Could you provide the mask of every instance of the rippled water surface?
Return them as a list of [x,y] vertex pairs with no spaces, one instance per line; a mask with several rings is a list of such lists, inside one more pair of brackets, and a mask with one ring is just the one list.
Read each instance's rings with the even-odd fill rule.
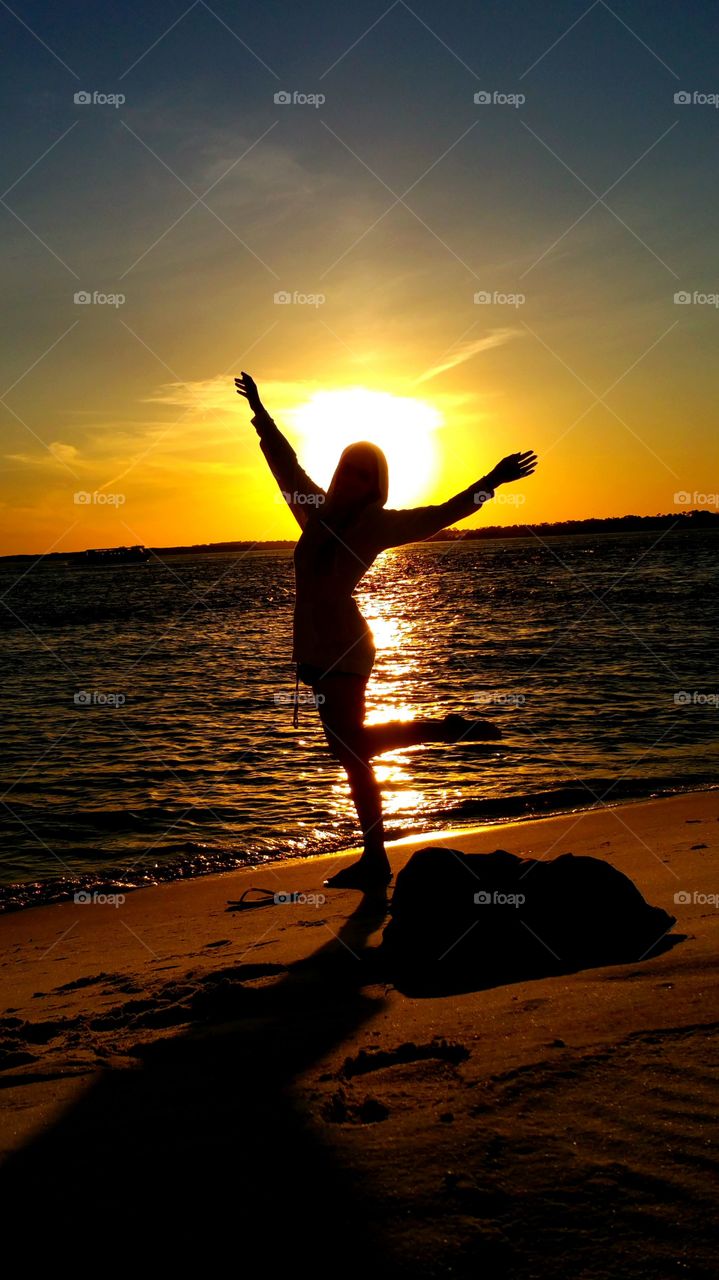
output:
[[[293,568],[290,550],[177,558],[106,567],[0,564],[2,689],[5,746],[0,821],[0,894],[6,907],[63,897],[82,885],[139,884],[345,846],[359,838],[345,776],[328,753],[315,708],[301,706],[299,732],[292,729],[293,668],[290,663]],[[379,654],[368,688],[368,718],[373,721],[460,712],[498,719],[505,735],[502,743],[417,746],[376,759],[390,835],[699,786],[717,781],[717,538],[711,534],[657,534],[423,544],[384,553],[361,584],[357,599],[373,630]]]

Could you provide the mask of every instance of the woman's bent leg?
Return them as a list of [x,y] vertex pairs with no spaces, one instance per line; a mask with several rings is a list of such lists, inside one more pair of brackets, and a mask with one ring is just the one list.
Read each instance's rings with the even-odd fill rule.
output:
[[368,758],[383,753],[425,743],[450,743],[459,741],[494,740],[501,737],[501,733],[496,725],[483,720],[465,720],[462,716],[451,714],[442,719],[421,719],[409,721],[395,721],[365,726],[365,753]]
[[369,757],[405,747],[426,743],[447,741],[447,730],[443,720],[425,720],[395,721],[365,726],[366,748]]

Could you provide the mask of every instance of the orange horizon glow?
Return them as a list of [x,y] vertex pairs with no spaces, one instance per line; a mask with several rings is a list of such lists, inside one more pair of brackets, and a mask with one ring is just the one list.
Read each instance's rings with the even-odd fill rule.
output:
[[[651,515],[673,511],[675,492],[697,490],[700,446],[693,457],[673,438],[660,454],[600,405],[583,413],[567,406],[561,429],[547,423],[547,412],[535,416],[531,428],[514,426],[514,418],[526,418],[519,393],[513,404],[486,380],[482,396],[464,389],[454,369],[454,390],[440,389],[428,378],[396,379],[391,391],[359,380],[348,386],[323,387],[257,380],[263,401],[297,452],[301,465],[325,488],[344,446],[357,438],[373,440],[388,456],[390,484],[388,506],[403,507],[440,502],[477,480],[508,452],[534,447],[540,456],[537,473],[526,481],[500,489],[497,498],[457,527],[464,529],[625,514]],[[9,460],[25,483],[24,520],[13,523],[7,503],[2,512],[2,554],[33,553],[126,545],[166,546],[231,541],[295,540],[299,533],[263,457],[247,403],[235,394],[228,375],[192,382],[162,384],[143,399],[150,410],[139,434],[117,428],[85,436],[85,446],[54,440],[48,450],[17,455]],[[586,421],[596,420],[592,442],[587,444]]]

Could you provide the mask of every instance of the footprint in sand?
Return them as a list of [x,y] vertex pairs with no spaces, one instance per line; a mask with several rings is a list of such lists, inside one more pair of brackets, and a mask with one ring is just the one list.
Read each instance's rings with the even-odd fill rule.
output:
[[471,1053],[462,1043],[436,1040],[427,1044],[404,1043],[394,1050],[362,1049],[354,1056],[346,1059],[337,1076],[346,1079],[391,1067],[432,1059],[443,1061],[456,1065],[467,1060]]

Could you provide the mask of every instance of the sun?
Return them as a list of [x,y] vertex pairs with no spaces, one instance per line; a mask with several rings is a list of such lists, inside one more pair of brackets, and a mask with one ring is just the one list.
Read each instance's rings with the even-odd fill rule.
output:
[[342,450],[349,444],[359,440],[368,440],[378,445],[387,456],[389,475],[388,507],[412,506],[427,493],[435,469],[436,453],[433,435],[443,423],[443,416],[435,407],[424,401],[359,387],[315,392],[308,401],[287,413],[302,438],[298,451],[301,464],[311,477],[324,488],[328,486]]

